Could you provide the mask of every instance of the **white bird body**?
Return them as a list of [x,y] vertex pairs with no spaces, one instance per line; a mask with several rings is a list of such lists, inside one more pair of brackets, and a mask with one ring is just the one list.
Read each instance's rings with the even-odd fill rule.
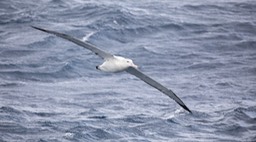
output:
[[162,85],[140,71],[138,70],[138,66],[134,64],[132,60],[130,59],[119,56],[116,56],[102,50],[91,44],[87,42],[84,42],[80,40],[70,36],[66,34],[61,33],[32,26],[34,28],[41,31],[52,34],[72,42],[89,50],[93,52],[104,60],[104,62],[100,65],[95,67],[98,69],[105,72],[111,72],[113,73],[125,71],[137,77],[146,83],[155,88],[161,92],[174,100],[182,107],[189,112],[192,113],[188,108],[176,94]]
[[127,68],[133,66],[131,67],[137,68],[137,64],[136,66],[131,59],[128,59],[120,56],[116,56],[114,55],[113,57],[106,60],[101,65],[96,67],[98,69],[105,72],[111,72],[113,73],[125,71]]

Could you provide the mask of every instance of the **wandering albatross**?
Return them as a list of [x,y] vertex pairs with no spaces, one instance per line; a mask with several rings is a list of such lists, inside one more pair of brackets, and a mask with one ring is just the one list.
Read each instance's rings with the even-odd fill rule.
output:
[[103,59],[104,61],[101,65],[97,66],[96,65],[96,69],[100,70],[100,71],[113,73],[125,71],[137,77],[149,85],[155,88],[161,92],[174,100],[183,108],[189,112],[192,113],[191,111],[183,102],[172,90],[168,89],[148,76],[143,73],[139,70],[137,65],[135,65],[131,59],[126,58],[119,56],[113,55],[100,49],[93,45],[87,42],[84,42],[78,39],[68,35],[54,31],[32,26],[35,29],[51,34],[55,35],[58,37],[65,39],[85,48],[91,51]]

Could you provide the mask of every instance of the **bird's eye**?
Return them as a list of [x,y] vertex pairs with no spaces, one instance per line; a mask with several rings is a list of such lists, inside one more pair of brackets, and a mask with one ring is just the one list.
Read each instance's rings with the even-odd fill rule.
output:
[[129,61],[126,62],[129,63]]

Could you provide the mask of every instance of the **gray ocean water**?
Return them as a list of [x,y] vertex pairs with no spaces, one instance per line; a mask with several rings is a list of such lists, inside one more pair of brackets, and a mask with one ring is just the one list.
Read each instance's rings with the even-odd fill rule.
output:
[[[144,1],[128,0],[121,1],[115,0],[108,1],[84,0],[29,0],[25,1],[11,0],[0,0],[0,142],[55,142],[118,141],[129,142],[142,141],[146,142],[175,141],[198,141],[205,142],[228,141],[236,142],[247,141],[251,142],[256,141],[256,0],[206,0],[202,1],[156,0],[148,0]],[[126,73],[111,74],[98,71],[95,66],[101,64],[102,60],[87,50],[62,39],[36,30],[30,27],[31,25],[62,32],[87,41],[111,53],[131,58],[134,62],[140,66],[140,70],[174,91],[194,113],[188,113],[172,100],[163,94],[131,75]]]

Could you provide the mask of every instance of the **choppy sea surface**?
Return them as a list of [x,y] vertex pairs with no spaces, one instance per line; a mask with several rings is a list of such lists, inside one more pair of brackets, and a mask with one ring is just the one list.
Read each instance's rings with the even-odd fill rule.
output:
[[[99,0],[40,0],[29,0],[25,1],[11,0],[0,0],[0,142],[60,142],[111,141],[142,141],[146,142],[155,141],[200,141],[205,142],[228,141],[236,142],[247,141],[256,142],[256,0],[206,0],[202,1],[156,0],[147,0],[143,1],[129,0],[120,1],[116,0],[107,1]],[[98,71],[95,66],[101,64],[102,60],[87,50],[62,39],[36,30],[30,27],[31,25],[62,32],[87,41],[111,53],[131,58],[134,62],[140,66],[140,70],[174,91],[194,113],[188,113],[172,100],[163,94],[131,75],[126,73],[111,74]]]

